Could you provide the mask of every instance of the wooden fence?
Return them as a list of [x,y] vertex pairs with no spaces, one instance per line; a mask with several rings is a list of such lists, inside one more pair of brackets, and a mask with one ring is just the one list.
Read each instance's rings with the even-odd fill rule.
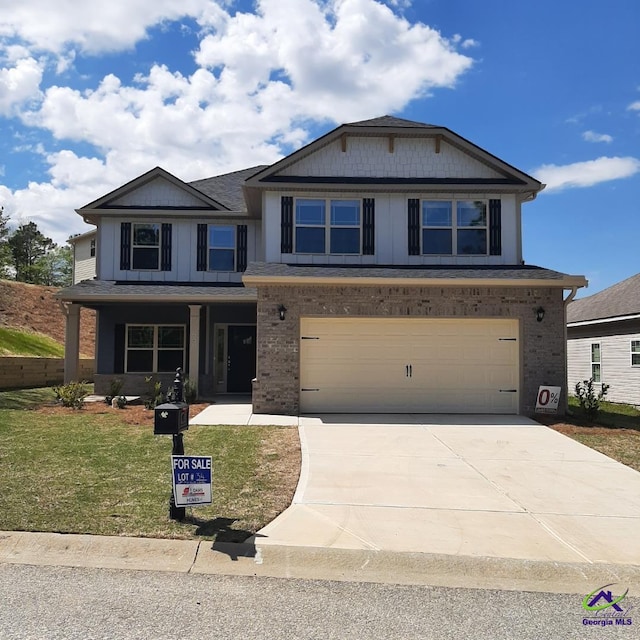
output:
[[[62,384],[64,380],[64,360],[60,358],[16,357],[0,357],[0,389],[8,389],[41,387]],[[79,381],[93,381],[95,366],[95,359],[80,359],[79,368]]]

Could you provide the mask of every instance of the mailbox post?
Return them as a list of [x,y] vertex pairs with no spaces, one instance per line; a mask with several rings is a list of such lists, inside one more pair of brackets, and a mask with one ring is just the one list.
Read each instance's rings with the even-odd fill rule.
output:
[[[188,430],[189,412],[189,405],[183,401],[183,386],[182,369],[177,368],[172,391],[169,395],[172,401],[157,405],[154,412],[154,435],[172,435],[173,441],[172,455],[184,455],[183,431]],[[172,490],[169,502],[169,517],[174,520],[180,521],[184,520],[186,512],[185,507],[176,507],[174,495]]]

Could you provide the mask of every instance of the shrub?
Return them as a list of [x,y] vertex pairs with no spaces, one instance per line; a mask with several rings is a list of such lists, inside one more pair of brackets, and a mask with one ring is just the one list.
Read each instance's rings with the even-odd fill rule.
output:
[[600,389],[596,394],[594,386],[594,379],[591,378],[575,384],[575,393],[581,407],[589,420],[594,420],[600,409],[600,403],[606,396],[610,385],[601,384]]
[[189,378],[185,378],[183,388],[183,399],[185,403],[191,404],[195,403],[197,399],[197,385],[191,382]]
[[113,399],[121,395],[122,387],[123,389],[124,384],[123,380],[119,378],[112,378],[109,383],[109,394],[105,396],[105,404],[111,405]]
[[74,409],[81,409],[84,403],[84,399],[89,394],[85,383],[73,381],[63,385],[53,387],[53,390],[56,397],[56,400],[66,407],[70,407]]
[[144,406],[148,409],[155,409],[156,406],[164,402],[164,396],[162,390],[162,385],[160,381],[153,378],[153,376],[145,376],[145,382],[149,389],[148,394],[144,401]]

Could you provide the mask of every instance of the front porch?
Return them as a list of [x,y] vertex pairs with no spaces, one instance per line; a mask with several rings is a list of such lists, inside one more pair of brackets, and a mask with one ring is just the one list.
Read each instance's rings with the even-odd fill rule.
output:
[[[256,313],[255,292],[243,287],[206,287],[122,284],[119,288],[116,283],[109,289],[117,289],[118,295],[101,296],[99,300],[88,299],[84,291],[95,288],[97,283],[83,282],[60,293],[66,315],[65,381],[79,380],[79,364],[80,309],[84,306],[95,310],[97,319],[95,394],[108,395],[115,378],[123,381],[122,393],[129,395],[148,395],[156,381],[161,382],[163,393],[171,386],[177,367],[182,367],[187,379],[196,386],[198,398],[216,399],[226,394],[250,394],[256,371]],[[140,290],[145,291],[144,299],[140,299]]]

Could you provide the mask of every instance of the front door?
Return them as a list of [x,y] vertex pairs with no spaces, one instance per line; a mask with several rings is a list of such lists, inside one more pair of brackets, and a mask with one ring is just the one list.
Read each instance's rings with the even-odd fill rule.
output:
[[252,389],[251,382],[256,373],[256,325],[229,325],[227,329],[228,334],[227,355],[227,392],[234,393],[250,393]]

